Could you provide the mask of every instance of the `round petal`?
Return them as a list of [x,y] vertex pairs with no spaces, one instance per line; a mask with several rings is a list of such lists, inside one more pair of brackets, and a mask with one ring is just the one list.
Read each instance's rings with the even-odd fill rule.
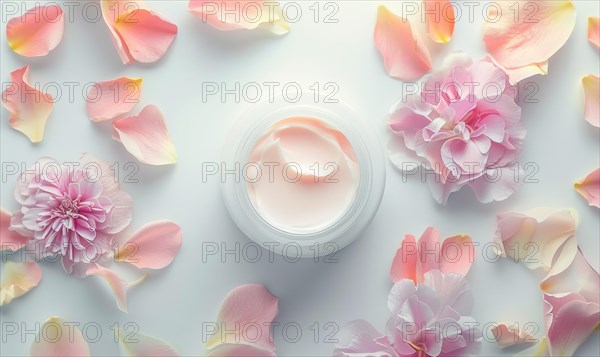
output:
[[28,242],[29,238],[22,235],[15,231],[10,229],[11,225],[12,214],[3,208],[0,208],[0,251],[8,250],[15,251],[23,247]]
[[134,106],[138,103],[141,94],[142,78],[135,78],[119,77],[121,78],[97,83],[91,87],[87,94],[86,101],[86,106],[87,112],[93,122],[105,121],[113,119],[132,110]]
[[179,251],[182,241],[182,236],[181,227],[175,223],[170,221],[157,221],[146,224],[131,235],[119,249],[115,256],[115,261],[129,263],[139,268],[160,269],[170,265]]
[[455,20],[455,15],[454,8],[449,0],[424,0],[425,15],[425,19],[427,27],[427,31],[430,38],[437,43],[446,43],[450,41],[454,30]]
[[390,272],[390,279],[395,283],[403,279],[411,279],[415,284],[421,282],[423,278],[422,274],[418,275],[417,268],[418,250],[414,235],[407,234],[403,240],[400,247],[399,247],[393,260]]
[[600,18],[596,17],[589,17],[588,20],[588,38],[589,42],[593,44],[596,48],[600,48]]
[[582,79],[582,84],[584,89],[585,97],[585,118],[588,122],[596,127],[600,127],[600,77],[592,75],[588,75]]
[[515,322],[509,323],[501,323],[496,325],[491,328],[491,331],[498,346],[503,349],[514,345],[526,343],[531,343],[536,342],[535,338],[530,332],[519,327],[519,323]]
[[31,356],[34,357],[85,357],[90,356],[89,347],[80,329],[72,324],[67,322],[60,318],[56,317],[51,317],[41,326],[40,331],[44,333],[43,337],[38,334],[31,347]]
[[7,261],[2,268],[2,274],[0,280],[0,306],[11,303],[10,302],[14,299],[30,291],[33,287],[37,286],[41,279],[41,270],[38,264],[34,262],[17,262]]
[[23,56],[32,57],[45,56],[52,50],[58,46],[62,39],[64,28],[64,18],[62,8],[57,4],[50,4],[48,5],[39,5],[27,11],[23,14],[9,20],[6,26],[6,31],[7,41],[12,50]]
[[115,296],[118,308],[123,312],[127,312],[127,293],[130,288],[142,282],[147,277],[145,275],[135,281],[128,283],[123,280],[113,271],[98,264],[91,263],[84,274],[99,276],[107,282],[112,291]]

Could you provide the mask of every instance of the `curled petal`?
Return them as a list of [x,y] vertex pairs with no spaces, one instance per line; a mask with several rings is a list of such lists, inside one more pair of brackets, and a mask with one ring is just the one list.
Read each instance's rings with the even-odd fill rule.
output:
[[45,56],[52,50],[58,46],[62,39],[64,28],[64,18],[62,8],[57,4],[35,6],[22,15],[13,18],[9,20],[6,26],[6,31],[7,41],[12,50],[23,56],[32,57]]
[[228,1],[220,2],[201,0],[190,0],[188,4],[188,10],[203,20],[201,21],[207,23],[215,28],[224,31],[238,30],[242,29],[249,30],[260,28],[267,30],[277,35],[281,35],[286,34],[289,30],[289,25],[284,19],[281,8],[277,2],[259,0],[250,2],[244,1]]
[[423,278],[423,275],[421,271],[417,272],[418,250],[414,235],[407,234],[398,249],[392,263],[390,274],[392,282],[396,283],[403,279],[410,279],[416,283],[422,282]]
[[421,77],[431,69],[431,59],[429,51],[425,46],[416,32],[412,29],[409,21],[392,13],[384,6],[379,6],[377,20],[374,35],[375,44],[382,56],[384,61],[384,65],[388,75],[404,80],[415,80]]
[[598,48],[600,48],[600,18],[596,17],[589,17],[588,20],[588,39],[590,43],[591,43]]
[[129,337],[129,333],[121,329],[117,329],[116,332],[123,351],[125,352],[127,356],[134,357],[149,357],[154,356],[175,357],[180,356],[173,347],[167,343],[161,340],[141,333],[137,333],[133,336]]
[[484,29],[484,41],[488,51],[499,64],[508,70],[513,70],[525,67],[532,68],[544,63],[561,48],[570,36],[575,24],[576,13],[573,4],[569,1],[557,0],[553,1],[537,0],[521,0],[514,2],[499,2],[488,8],[487,19]]
[[577,192],[587,200],[590,206],[600,207],[600,167],[589,174],[584,178],[576,182],[574,186]]
[[116,262],[123,262],[131,264],[139,268],[161,269],[167,266],[172,262],[179,251],[182,241],[182,236],[181,227],[173,222],[169,221],[156,221],[145,225],[132,234],[123,245],[119,249],[115,256]]
[[3,266],[0,284],[0,306],[11,303],[10,302],[14,299],[25,294],[34,287],[37,286],[41,279],[41,270],[38,264],[34,262],[17,262],[7,261]]
[[100,265],[93,263],[86,270],[86,275],[94,275],[103,278],[108,284],[115,296],[118,308],[124,312],[127,312],[127,295],[128,289],[140,283],[145,279],[147,275],[145,275],[135,281],[128,283],[119,277],[115,272]]
[[132,110],[134,106],[138,103],[141,94],[142,78],[133,78],[121,77],[122,78],[97,83],[91,87],[87,94],[86,101],[86,106],[87,112],[93,122],[105,121],[113,119]]
[[154,165],[159,165],[174,164],[177,158],[176,149],[172,142],[163,116],[160,110],[155,105],[148,105],[136,116],[131,116],[113,121],[114,138],[122,143],[128,151],[140,161],[147,164]]
[[569,293],[576,293],[583,297],[586,301],[594,302],[600,305],[600,275],[588,262],[580,249],[578,249],[577,254],[569,266],[565,269],[557,265],[552,269],[540,284],[540,289],[546,293],[555,295]]
[[445,239],[441,245],[440,260],[439,268],[444,273],[456,273],[465,276],[467,275],[473,262],[475,254],[474,245],[470,236],[466,235],[457,235]]
[[13,128],[25,134],[34,144],[42,141],[46,122],[52,111],[54,99],[51,95],[39,91],[30,85],[28,77],[29,66],[26,66],[11,72],[11,82],[2,93],[2,101],[4,106],[11,114],[9,118],[9,125]]
[[[217,320],[217,331],[206,343],[206,349],[212,349],[222,344],[239,344],[250,345],[261,350],[269,352],[273,352],[275,348],[271,332],[270,326],[278,312],[278,299],[269,292],[263,285],[257,284],[248,284],[235,288],[225,297],[220,308]],[[246,336],[260,336],[251,340],[246,340]],[[235,330],[235,334],[230,332]]]
[[519,344],[528,343],[533,343],[537,341],[533,335],[530,332],[520,328],[518,323],[501,323],[492,327],[491,331],[494,336],[496,342],[500,348],[504,348]]
[[90,352],[89,347],[80,329],[74,323],[69,323],[58,317],[51,317],[42,325],[38,334],[31,347],[31,357],[40,357],[44,356],[49,357],[85,357],[90,356]]
[[0,208],[0,251],[8,250],[15,251],[23,247],[27,242],[30,239],[21,235],[15,231],[10,229],[12,214],[3,208]]
[[600,77],[592,75],[588,75],[582,79],[582,84],[584,89],[585,97],[585,118],[588,122],[596,127],[600,127]]
[[447,43],[451,40],[455,24],[455,15],[454,8],[449,0],[424,0],[425,14],[425,19],[427,27],[427,31],[430,38],[437,43]]

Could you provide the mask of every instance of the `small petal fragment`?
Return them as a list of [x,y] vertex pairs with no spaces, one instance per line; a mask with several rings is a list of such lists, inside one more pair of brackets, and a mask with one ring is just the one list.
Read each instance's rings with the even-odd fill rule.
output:
[[23,247],[27,242],[30,239],[21,235],[15,231],[9,229],[12,216],[12,214],[3,208],[0,208],[0,251],[4,251],[7,250],[12,251],[16,251]]
[[37,286],[41,279],[41,270],[38,264],[34,262],[17,262],[7,261],[3,266],[0,284],[0,306],[11,303],[10,302],[14,299],[25,294],[34,287]]
[[276,354],[274,352],[260,349],[253,346],[240,344],[222,344],[208,352],[207,356],[212,357],[276,357]]
[[588,20],[588,38],[589,42],[593,44],[596,48],[600,48],[600,18],[596,17],[589,17]]
[[97,83],[91,87],[87,94],[86,101],[86,106],[87,112],[93,122],[98,122],[113,119],[132,110],[134,106],[138,103],[141,94],[142,78],[133,78],[121,77],[121,78]]
[[148,105],[138,115],[115,120],[113,124],[114,133],[113,137],[124,145],[127,150],[141,162],[152,165],[164,165],[176,163],[177,156],[175,147],[172,142],[163,116],[160,110],[155,105]]
[[108,283],[116,298],[118,308],[124,312],[127,312],[127,295],[128,289],[140,283],[145,279],[147,275],[145,275],[135,281],[128,283],[123,280],[113,271],[100,265],[94,263],[89,266],[86,271],[86,275],[95,275],[101,277]]
[[29,66],[26,66],[11,72],[11,82],[2,93],[2,101],[4,106],[11,114],[9,118],[9,125],[13,128],[23,133],[34,143],[38,143],[42,141],[46,122],[52,111],[54,99],[51,95],[39,91],[30,85],[28,77]]
[[414,80],[418,79],[431,70],[431,59],[429,51],[424,45],[416,32],[412,29],[409,21],[392,13],[384,6],[379,6],[378,11],[378,15],[374,35],[375,44],[383,57],[385,69],[390,76],[403,80]]
[[427,26],[427,32],[432,41],[439,43],[447,43],[451,40],[455,24],[455,14],[454,9],[450,0],[424,0],[425,15],[425,19]]
[[549,350],[549,346],[547,337],[544,337],[539,340],[537,344],[529,348],[524,350],[514,356],[523,357],[546,357],[550,356]]
[[398,249],[392,263],[390,274],[392,282],[396,283],[403,279],[410,279],[416,282],[421,282],[423,279],[422,272],[418,273],[417,270],[418,265],[417,244],[413,235],[407,234]]
[[180,249],[182,242],[182,236],[181,227],[175,223],[170,221],[155,221],[147,224],[139,229],[130,236],[115,255],[116,262],[123,262],[131,264],[139,268],[161,269],[171,264]]
[[134,357],[150,357],[154,356],[175,357],[179,356],[176,350],[169,344],[159,339],[137,332],[132,338],[128,338],[129,333],[121,329],[116,330],[118,338],[123,350],[127,356]]
[[90,356],[89,346],[84,337],[80,329],[75,324],[69,323],[58,317],[51,317],[41,326],[40,331],[43,335],[38,334],[31,347],[31,357],[86,357]]
[[500,348],[504,348],[519,344],[528,343],[533,343],[537,341],[533,335],[530,332],[520,328],[518,323],[512,322],[514,323],[501,323],[496,325],[492,327],[491,331],[494,336],[496,342]]
[[575,183],[574,186],[577,192],[587,200],[590,206],[600,207],[600,167],[589,174],[584,178]]
[[585,111],[584,116],[587,121],[591,124],[596,127],[600,127],[600,77],[592,75],[588,75],[582,79],[582,84],[584,89],[585,97]]
[[[220,331],[206,341],[206,349],[212,349],[223,344],[237,344],[250,345],[261,350],[269,352],[273,352],[275,348],[271,332],[270,326],[278,312],[278,299],[269,292],[263,285],[257,284],[247,284],[234,289],[225,297],[220,308],[217,320],[217,325]],[[258,336],[258,338],[252,338],[252,340],[247,340],[246,336]],[[230,333],[235,330],[238,333]]]
[[25,13],[9,20],[6,26],[6,31],[7,41],[9,45],[17,54],[28,57],[34,57],[45,56],[52,50],[58,46],[62,39],[64,30],[64,18],[62,8],[57,4],[36,6]]

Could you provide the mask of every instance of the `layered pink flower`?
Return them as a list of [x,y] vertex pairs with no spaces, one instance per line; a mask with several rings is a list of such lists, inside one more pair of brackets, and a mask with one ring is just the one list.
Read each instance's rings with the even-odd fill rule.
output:
[[477,355],[481,346],[481,331],[475,327],[476,323],[469,315],[472,309],[473,299],[468,282],[462,275],[453,273],[443,273],[438,270],[431,270],[425,274],[424,283],[417,285],[410,279],[402,280],[395,284],[388,297],[388,306],[392,313],[386,327],[386,333],[382,334],[366,321],[358,320],[352,322],[343,328],[334,356],[470,356]]
[[394,133],[390,153],[393,163],[403,170],[421,164],[427,170],[432,170],[436,177],[428,179],[434,198],[445,205],[450,194],[468,185],[480,201],[484,203],[506,199],[518,189],[521,177],[514,164],[527,132],[521,122],[521,109],[514,101],[514,88],[509,84],[506,73],[487,58],[474,62],[463,54],[452,54],[446,60],[443,69],[432,74],[426,81],[420,94],[408,95],[405,102],[396,106],[389,118],[389,128]]

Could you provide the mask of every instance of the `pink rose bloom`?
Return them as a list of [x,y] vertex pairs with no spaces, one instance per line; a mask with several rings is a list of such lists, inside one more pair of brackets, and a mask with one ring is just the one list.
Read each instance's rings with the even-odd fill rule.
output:
[[425,274],[424,282],[415,286],[411,279],[403,279],[394,285],[388,296],[388,306],[392,314],[386,326],[386,334],[382,334],[366,321],[354,320],[344,327],[337,346],[334,352],[334,356],[449,356],[457,357],[479,355],[482,336],[476,322],[468,315],[472,310],[473,299],[468,282],[462,275],[454,273],[443,273],[438,270],[431,270]]
[[16,200],[21,204],[21,209],[11,218],[11,229],[30,239],[27,244],[31,249],[35,249],[40,258],[57,255],[61,256],[64,269],[70,274],[76,264],[95,262],[111,254],[111,244],[117,235],[125,232],[131,221],[132,198],[125,192],[121,191],[111,169],[107,163],[98,160],[84,153],[79,163],[61,164],[50,158],[42,158],[36,164],[21,175],[16,184],[15,193]]
[[514,165],[527,132],[521,122],[521,109],[514,101],[514,88],[509,84],[507,74],[487,58],[474,62],[464,54],[452,54],[446,59],[443,69],[432,74],[424,84],[421,93],[408,95],[405,101],[395,107],[389,119],[389,128],[395,134],[390,145],[390,155],[392,162],[402,170],[413,170],[417,167],[410,162],[415,162],[424,169],[433,171],[434,177],[426,175],[434,198],[440,203],[445,204],[450,194],[467,185],[472,189],[479,200],[484,203],[507,199],[520,185],[520,169]]

